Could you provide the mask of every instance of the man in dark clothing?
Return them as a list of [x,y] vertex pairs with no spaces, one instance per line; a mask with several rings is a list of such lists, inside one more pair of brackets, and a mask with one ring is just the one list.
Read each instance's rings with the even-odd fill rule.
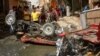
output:
[[19,6],[17,9],[15,14],[16,18],[16,32],[17,30],[16,35],[18,40],[20,40],[20,38],[24,33],[22,21],[23,21],[23,12],[22,7]]
[[21,19],[22,21],[23,17],[23,12],[22,7],[19,6],[16,11],[16,19],[19,20]]

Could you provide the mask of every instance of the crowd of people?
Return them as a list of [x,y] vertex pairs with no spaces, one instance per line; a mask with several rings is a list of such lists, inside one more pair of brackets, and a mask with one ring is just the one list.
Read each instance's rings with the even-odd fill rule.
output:
[[55,21],[59,20],[60,15],[61,16],[64,16],[65,12],[66,11],[62,8],[57,7],[55,8],[49,7],[49,9],[45,9],[45,8],[43,5],[42,7],[38,6],[36,8],[33,4],[32,9],[32,10],[31,12],[28,6],[23,6],[25,7],[17,6],[19,7],[13,6],[12,10],[13,9],[14,12],[15,10],[15,16],[17,20],[22,19],[20,20],[31,21],[38,23],[45,23],[48,18],[48,13],[52,16],[50,18]]

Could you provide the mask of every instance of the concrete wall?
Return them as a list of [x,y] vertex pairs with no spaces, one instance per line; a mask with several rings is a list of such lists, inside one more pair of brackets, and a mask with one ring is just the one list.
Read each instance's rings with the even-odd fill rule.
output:
[[100,22],[100,9],[94,9],[96,10],[89,11],[87,14],[87,23],[90,24],[95,24],[93,23],[99,24]]

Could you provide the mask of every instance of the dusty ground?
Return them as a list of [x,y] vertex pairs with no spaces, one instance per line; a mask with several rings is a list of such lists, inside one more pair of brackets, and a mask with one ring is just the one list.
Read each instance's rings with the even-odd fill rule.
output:
[[15,36],[13,35],[11,36],[9,36],[4,39],[0,39],[0,56],[42,56],[55,55],[56,51],[55,53],[56,49],[56,47],[54,46],[38,45],[39,44],[35,45],[37,44],[32,44],[26,43],[28,44],[22,43],[19,41],[17,41]]
[[55,49],[57,49],[53,46],[49,46],[37,45],[32,45],[30,46],[25,49],[26,50],[21,51],[21,56],[50,56],[48,55],[53,56],[55,55]]

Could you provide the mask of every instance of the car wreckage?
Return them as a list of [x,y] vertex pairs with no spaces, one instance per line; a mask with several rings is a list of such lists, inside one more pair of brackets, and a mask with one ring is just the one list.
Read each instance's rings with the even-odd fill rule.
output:
[[[16,20],[14,13],[10,12],[9,12],[5,19],[6,24],[10,27],[10,30],[9,30],[11,34],[13,34],[20,35],[21,41],[24,42],[33,42],[43,44],[48,44],[52,42],[56,43],[54,42],[56,41],[51,41],[47,39],[53,39],[50,37],[55,36],[55,30],[59,28],[58,24],[54,21],[50,22],[46,22],[44,25],[38,24],[40,23],[35,23],[31,21],[26,22],[23,20]],[[36,37],[37,36],[42,36],[39,38],[33,38],[34,40],[35,41],[32,40],[32,41],[28,39],[32,39],[31,38],[32,37]],[[26,37],[26,38],[22,36],[24,36],[24,35],[28,37]],[[30,37],[30,38],[28,38],[29,36],[28,36],[30,34]],[[56,44],[52,44],[50,45],[54,45]],[[41,41],[41,42],[38,41],[42,40]],[[50,18],[47,20],[48,21]],[[27,36],[27,32],[28,34]]]
[[[58,52],[57,56],[68,56],[66,55],[73,56],[86,56],[91,55],[95,56],[95,55],[99,56],[100,54],[100,24],[96,25],[98,24],[93,24],[91,25],[87,28],[79,31],[71,32],[66,32],[63,27],[61,27],[55,22],[46,23],[42,26],[36,23],[37,24],[33,23],[30,22],[29,26],[27,30],[29,32],[20,33],[24,35],[22,36],[21,37],[21,41],[24,42],[29,42],[43,44],[53,45],[57,45],[57,38],[58,40],[60,36],[61,40],[62,38],[62,43],[60,43],[60,46],[58,48]],[[6,23],[11,26],[11,29],[16,29],[16,27],[12,28],[13,27],[15,23],[14,23],[15,21],[12,15],[9,15],[6,19]],[[19,29],[19,30],[23,29],[24,23],[21,22],[21,24],[19,23],[16,25],[18,26],[17,30]],[[18,34],[19,33],[24,31],[17,31]],[[55,38],[56,40],[54,40]],[[27,34],[28,33],[30,34]]]

